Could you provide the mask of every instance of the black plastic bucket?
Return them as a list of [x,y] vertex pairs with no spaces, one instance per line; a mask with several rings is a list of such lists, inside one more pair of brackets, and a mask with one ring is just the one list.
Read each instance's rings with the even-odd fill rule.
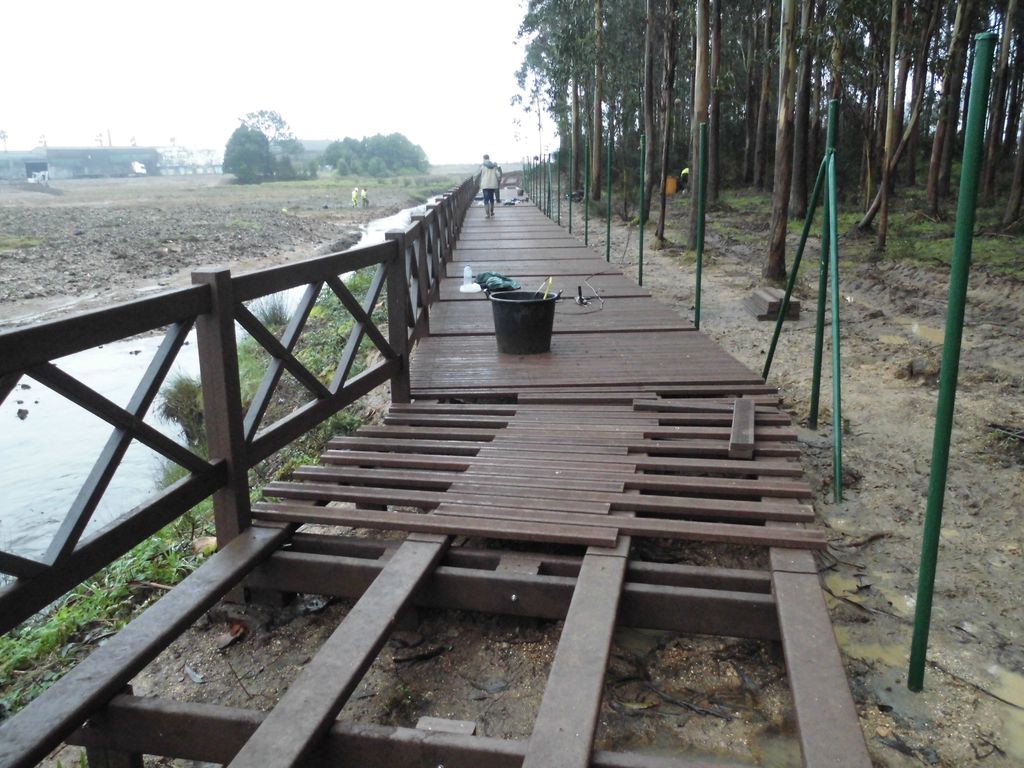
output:
[[498,350],[503,354],[536,354],[550,351],[555,306],[560,294],[550,294],[545,298],[543,293],[530,291],[502,291],[489,294],[493,314]]

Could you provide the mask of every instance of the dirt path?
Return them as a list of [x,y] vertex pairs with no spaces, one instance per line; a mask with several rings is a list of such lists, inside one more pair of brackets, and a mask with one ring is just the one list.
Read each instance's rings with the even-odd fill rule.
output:
[[[830,363],[827,344],[819,431],[801,430],[807,472],[817,491],[816,508],[832,544],[819,565],[870,751],[879,766],[1011,766],[1024,764],[1024,626],[1021,518],[1024,510],[1024,448],[1005,432],[1024,427],[1024,285],[975,273],[971,279],[925,694],[909,694],[905,685],[930,458],[948,274],[886,262],[843,265],[841,276],[845,501],[832,503]],[[312,255],[326,244],[348,243],[363,222],[407,203],[404,199],[381,199],[368,211],[348,209],[341,189],[337,200],[291,188],[224,188],[217,180],[192,178],[137,185],[132,181],[71,184],[62,196],[0,190],[0,236],[39,239],[41,247],[6,249],[0,256],[0,322],[23,321],[186,283],[189,268],[222,261],[241,269]],[[753,646],[681,638],[622,636],[617,647],[602,719],[604,744],[657,747],[659,726],[703,753],[788,766],[794,758],[792,741],[772,737],[785,732],[786,692],[769,673],[780,663]],[[347,709],[346,716],[406,724],[421,712],[478,720],[489,736],[524,735],[557,637],[557,626],[459,625],[429,617],[409,635],[391,643]],[[289,612],[250,618],[247,638],[220,653],[226,624],[206,620],[180,640],[135,683],[140,693],[166,691],[185,698],[266,708],[347,608],[343,604],[300,606]],[[711,215],[704,273],[702,328],[747,366],[760,372],[773,328],[744,310],[743,301],[760,283],[761,251],[719,235]],[[813,339],[813,294],[816,278],[811,268],[801,280],[802,318],[786,326],[768,382],[778,385],[797,424],[807,424]],[[671,672],[705,689],[703,702],[726,702],[762,735],[755,740],[714,718],[667,712],[666,703],[613,682],[637,678],[637,665]],[[693,317],[693,261],[677,249],[654,252],[647,247],[643,283],[683,315]],[[637,277],[637,231],[616,224],[612,231],[612,258]],[[751,682],[735,671],[746,657],[769,675]],[[591,245],[604,254],[604,224],[591,220]],[[403,648],[440,647],[410,665]],[[755,707],[743,691],[749,681],[760,693]],[[730,661],[710,664],[708,650]],[[757,233],[761,221],[742,223]]]

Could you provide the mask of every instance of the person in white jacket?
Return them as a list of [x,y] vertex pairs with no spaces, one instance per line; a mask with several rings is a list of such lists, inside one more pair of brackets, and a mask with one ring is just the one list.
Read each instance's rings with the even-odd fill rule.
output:
[[484,154],[482,164],[480,168],[480,180],[479,184],[482,191],[486,217],[493,217],[495,200],[500,184],[502,173],[501,167],[490,160],[489,155]]

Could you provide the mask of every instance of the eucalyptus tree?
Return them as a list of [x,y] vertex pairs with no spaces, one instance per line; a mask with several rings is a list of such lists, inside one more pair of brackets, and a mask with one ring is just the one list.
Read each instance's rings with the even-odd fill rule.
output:
[[[1017,0],[1007,0],[1005,12],[1002,17],[1002,32],[996,70],[991,86],[992,102],[989,124],[985,147],[985,160],[983,169],[981,194],[985,204],[990,205],[994,202],[995,184],[997,167],[1002,157],[1001,145],[1009,80],[1009,52],[1018,4]],[[1018,50],[1018,60],[1022,54]]]
[[949,167],[951,163],[953,139],[955,135],[961,101],[960,96],[966,62],[966,50],[969,34],[977,8],[977,0],[957,0],[956,13],[942,77],[942,89],[930,160],[927,187],[928,212],[934,217],[938,216],[940,201],[949,194]]
[[540,94],[544,95],[558,126],[563,147],[567,142],[570,147],[570,184],[573,190],[580,186],[581,144],[581,112],[587,111],[581,105],[590,89],[590,71],[593,65],[592,28],[592,5],[589,0],[530,0],[518,36],[526,42],[524,60],[516,75],[520,86],[525,89],[528,78],[533,78],[536,98],[532,106],[524,104],[527,109],[540,107]]
[[782,0],[782,10],[780,24],[778,111],[776,130],[774,169],[774,179],[772,193],[772,218],[769,247],[762,274],[769,278],[785,278],[785,243],[788,226],[789,199],[792,176],[792,155],[793,105],[795,93],[795,52],[796,0]]

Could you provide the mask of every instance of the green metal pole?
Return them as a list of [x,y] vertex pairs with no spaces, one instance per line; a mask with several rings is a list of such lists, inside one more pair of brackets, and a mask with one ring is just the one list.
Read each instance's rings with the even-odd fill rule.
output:
[[585,235],[584,239],[585,245],[589,245],[589,207],[590,185],[589,143],[589,137],[585,146],[585,158],[584,197],[583,201],[584,209]]
[[[817,429],[818,421],[824,330],[825,307],[828,284],[830,227],[829,203],[828,196],[826,193],[823,208],[822,231],[816,318],[814,351],[812,369],[812,387],[810,399],[809,429]],[[832,100],[829,105],[829,111],[825,157],[822,163],[827,165],[827,160],[834,153],[836,136],[838,125],[838,101]]]
[[551,219],[552,209],[552,189],[551,166],[550,153],[547,157],[545,165],[546,171],[546,215]]
[[611,246],[610,242],[611,230],[612,204],[612,165],[613,141],[613,134],[609,125],[607,152],[606,157],[606,248],[606,262],[610,262],[610,254]]
[[779,310],[772,338],[765,363],[762,372],[762,378],[767,379],[790,302],[801,263],[802,257],[820,198],[826,173],[828,155],[821,163],[814,185],[810,200],[810,205],[805,220],[800,240],[789,276],[785,294]]
[[563,153],[560,146],[557,156],[556,177],[556,196],[557,200],[556,217],[556,221],[560,226],[561,220],[561,196],[562,157]]
[[700,330],[701,304],[702,265],[704,246],[705,220],[705,203],[707,175],[707,122],[702,122],[699,126],[699,157],[697,195],[696,244],[695,318],[695,329]]
[[975,37],[975,55],[964,145],[942,362],[929,485],[908,677],[908,689],[917,692],[922,691],[946,481],[959,366],[967,287],[975,220],[979,173],[981,168],[986,114],[994,49],[997,38],[996,33],[982,33]]
[[645,158],[646,138],[645,134],[640,134],[640,198],[639,221],[639,255],[638,284],[642,286],[643,282],[644,248],[644,226],[645,222],[644,215],[645,193]]
[[842,432],[841,387],[840,330],[839,316],[840,302],[838,258],[837,193],[835,152],[829,156],[827,171],[827,185],[830,239],[831,283],[831,304],[833,423],[833,462],[834,500],[837,504],[842,501]]
[[569,171],[569,187],[568,210],[568,229],[570,235],[573,231],[573,222],[572,211],[574,188],[574,158],[570,156]]

